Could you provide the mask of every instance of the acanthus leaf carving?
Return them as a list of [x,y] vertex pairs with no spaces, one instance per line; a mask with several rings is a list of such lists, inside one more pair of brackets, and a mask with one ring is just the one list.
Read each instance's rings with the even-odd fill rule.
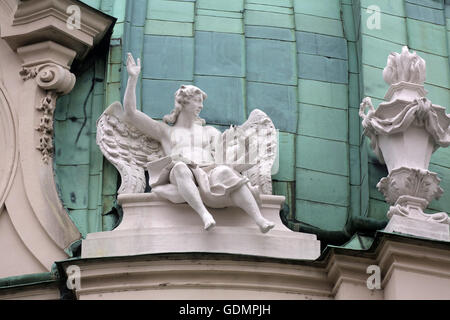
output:
[[21,71],[19,73],[22,78],[23,81],[30,80],[28,79],[33,79],[37,76],[38,72],[38,70],[36,67],[32,67],[28,68],[27,67],[23,67]]
[[388,176],[381,179],[377,185],[378,190],[383,193],[388,203],[393,204],[403,195],[422,198],[429,202],[435,199],[439,199],[443,192],[442,188],[439,187],[440,180],[436,173],[431,172],[427,170],[405,167],[401,167],[391,171]]

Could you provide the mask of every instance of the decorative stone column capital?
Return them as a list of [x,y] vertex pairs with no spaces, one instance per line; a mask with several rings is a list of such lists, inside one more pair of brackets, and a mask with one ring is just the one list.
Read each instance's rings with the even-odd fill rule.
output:
[[68,94],[73,88],[75,84],[76,80],[75,75],[66,69],[57,64],[49,63],[34,67],[24,67],[19,73],[24,81],[34,78],[36,82],[40,88],[47,91],[52,90],[59,94]]
[[67,48],[52,41],[46,41],[22,47],[17,49],[18,54],[23,60],[22,69],[19,73],[23,80],[35,79],[38,86],[45,91],[53,90],[58,94],[67,94],[73,89],[76,80],[75,75],[70,72],[69,68],[76,54],[74,50]]
[[[74,50],[65,47],[52,41],[45,41],[18,48],[17,52],[23,61],[22,68],[19,73],[23,81],[35,80],[36,89],[44,91],[38,94],[38,102],[35,108],[40,118],[39,123],[35,130],[39,132],[39,144],[35,147],[42,153],[42,160],[44,164],[48,165],[53,155],[53,117],[56,106],[56,100],[58,96],[68,94],[73,88],[77,79],[74,74],[70,72],[69,68],[76,54]],[[28,87],[31,91],[33,87]]]

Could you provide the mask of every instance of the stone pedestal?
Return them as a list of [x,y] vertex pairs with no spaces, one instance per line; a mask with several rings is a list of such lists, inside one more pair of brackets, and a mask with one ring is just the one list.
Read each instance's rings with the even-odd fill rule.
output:
[[440,180],[436,174],[427,170],[404,167],[400,167],[391,171],[387,177],[381,179],[377,186],[379,190],[383,193],[388,203],[392,204],[387,214],[390,220],[385,230],[389,232],[397,232],[422,237],[439,240],[450,240],[449,218],[445,212],[430,214],[424,212],[430,201],[436,198],[439,198],[443,191],[439,186]]
[[403,234],[419,236],[420,237],[444,241],[450,241],[449,230],[449,226],[446,224],[429,221],[426,221],[414,219],[397,215],[393,215],[385,229],[386,232],[394,232]]
[[262,195],[262,215],[277,225],[266,234],[261,233],[254,221],[241,209],[234,207],[210,210],[216,221],[216,227],[209,231],[204,231],[202,221],[196,212],[187,204],[174,204],[151,193],[144,194],[127,194],[119,195],[118,200],[123,207],[124,215],[121,224],[113,231],[88,234],[82,245],[82,258],[116,256],[124,256],[155,253],[198,252],[242,254],[278,258],[315,260],[320,254],[320,243],[317,239],[316,235],[294,232],[283,225],[279,215],[280,209],[285,200],[283,196]]

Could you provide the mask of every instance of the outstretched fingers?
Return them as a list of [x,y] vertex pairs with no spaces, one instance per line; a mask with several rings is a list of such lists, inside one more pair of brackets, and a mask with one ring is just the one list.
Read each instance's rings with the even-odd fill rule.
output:
[[[135,66],[136,64],[133,57],[131,53],[128,53],[127,60],[127,65]],[[139,58],[138,61],[140,60]]]

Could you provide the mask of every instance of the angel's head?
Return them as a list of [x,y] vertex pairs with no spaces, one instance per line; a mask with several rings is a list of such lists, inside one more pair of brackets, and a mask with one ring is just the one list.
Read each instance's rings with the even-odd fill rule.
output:
[[190,85],[182,85],[175,93],[175,100],[174,107],[173,111],[169,114],[163,117],[163,122],[170,124],[175,124],[177,120],[179,115],[182,111],[186,112],[195,116],[195,121],[202,125],[205,125],[205,120],[199,117],[199,113],[200,113],[203,107],[203,102],[207,97],[206,93],[197,87]]

